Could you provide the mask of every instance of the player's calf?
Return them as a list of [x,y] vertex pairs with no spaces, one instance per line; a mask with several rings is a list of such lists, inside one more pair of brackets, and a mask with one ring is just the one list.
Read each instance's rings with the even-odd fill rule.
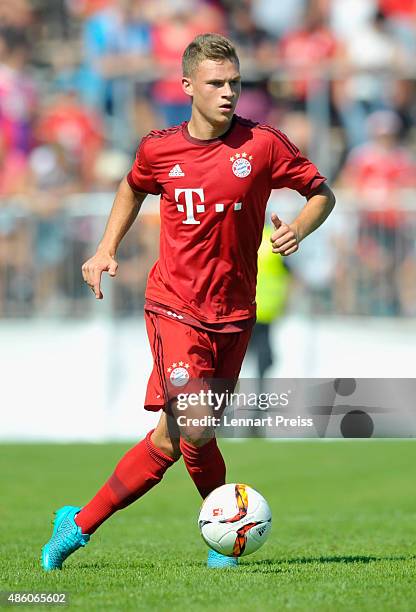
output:
[[204,498],[213,490],[225,483],[225,476],[226,470],[224,461],[216,441],[214,426],[208,421],[212,414],[209,406],[198,405],[189,407],[185,410],[179,410],[177,402],[172,402],[170,406],[171,416],[180,435],[180,448],[186,467],[200,494]]

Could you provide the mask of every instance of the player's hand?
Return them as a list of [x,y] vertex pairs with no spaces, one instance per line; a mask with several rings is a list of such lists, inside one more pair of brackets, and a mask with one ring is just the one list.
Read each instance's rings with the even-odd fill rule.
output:
[[283,256],[287,256],[297,251],[299,247],[299,242],[297,234],[294,228],[280,220],[276,213],[272,213],[271,218],[276,231],[274,231],[270,238],[272,245],[272,249],[273,253],[277,253]]
[[97,251],[97,253],[82,265],[82,273],[84,281],[90,286],[95,295],[96,299],[103,299],[103,295],[100,288],[102,273],[106,271],[113,277],[117,274],[118,264],[114,258],[108,253]]

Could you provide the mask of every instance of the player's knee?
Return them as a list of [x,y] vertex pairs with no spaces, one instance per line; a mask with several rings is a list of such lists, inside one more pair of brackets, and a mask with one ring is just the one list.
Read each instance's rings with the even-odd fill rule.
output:
[[208,443],[214,436],[213,428],[189,427],[187,428],[181,428],[181,438],[190,444],[197,447],[201,447]]
[[171,406],[173,421],[175,422],[176,430],[180,435],[181,439],[197,447],[203,446],[211,440],[215,435],[215,420],[210,408],[201,404],[187,406],[185,410],[182,408],[178,408],[177,403],[173,402]]

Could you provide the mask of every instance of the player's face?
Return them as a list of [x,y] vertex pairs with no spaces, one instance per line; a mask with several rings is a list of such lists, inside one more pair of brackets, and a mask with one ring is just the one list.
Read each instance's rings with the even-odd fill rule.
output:
[[192,97],[192,112],[199,114],[214,126],[224,126],[231,121],[241,90],[241,80],[238,65],[230,60],[217,61],[205,59],[199,64],[190,78],[183,78],[184,91]]

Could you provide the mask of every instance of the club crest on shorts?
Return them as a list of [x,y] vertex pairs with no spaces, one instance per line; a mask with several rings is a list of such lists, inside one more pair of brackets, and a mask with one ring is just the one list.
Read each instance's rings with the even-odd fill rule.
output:
[[169,368],[168,366],[167,371],[170,376],[170,381],[175,387],[179,387],[183,386],[188,382],[190,377],[189,374],[189,364],[182,361],[172,364]]
[[245,152],[241,153],[237,153],[229,158],[232,163],[232,170],[235,176],[239,178],[246,178],[250,174],[252,170],[252,166],[251,161],[254,157]]

